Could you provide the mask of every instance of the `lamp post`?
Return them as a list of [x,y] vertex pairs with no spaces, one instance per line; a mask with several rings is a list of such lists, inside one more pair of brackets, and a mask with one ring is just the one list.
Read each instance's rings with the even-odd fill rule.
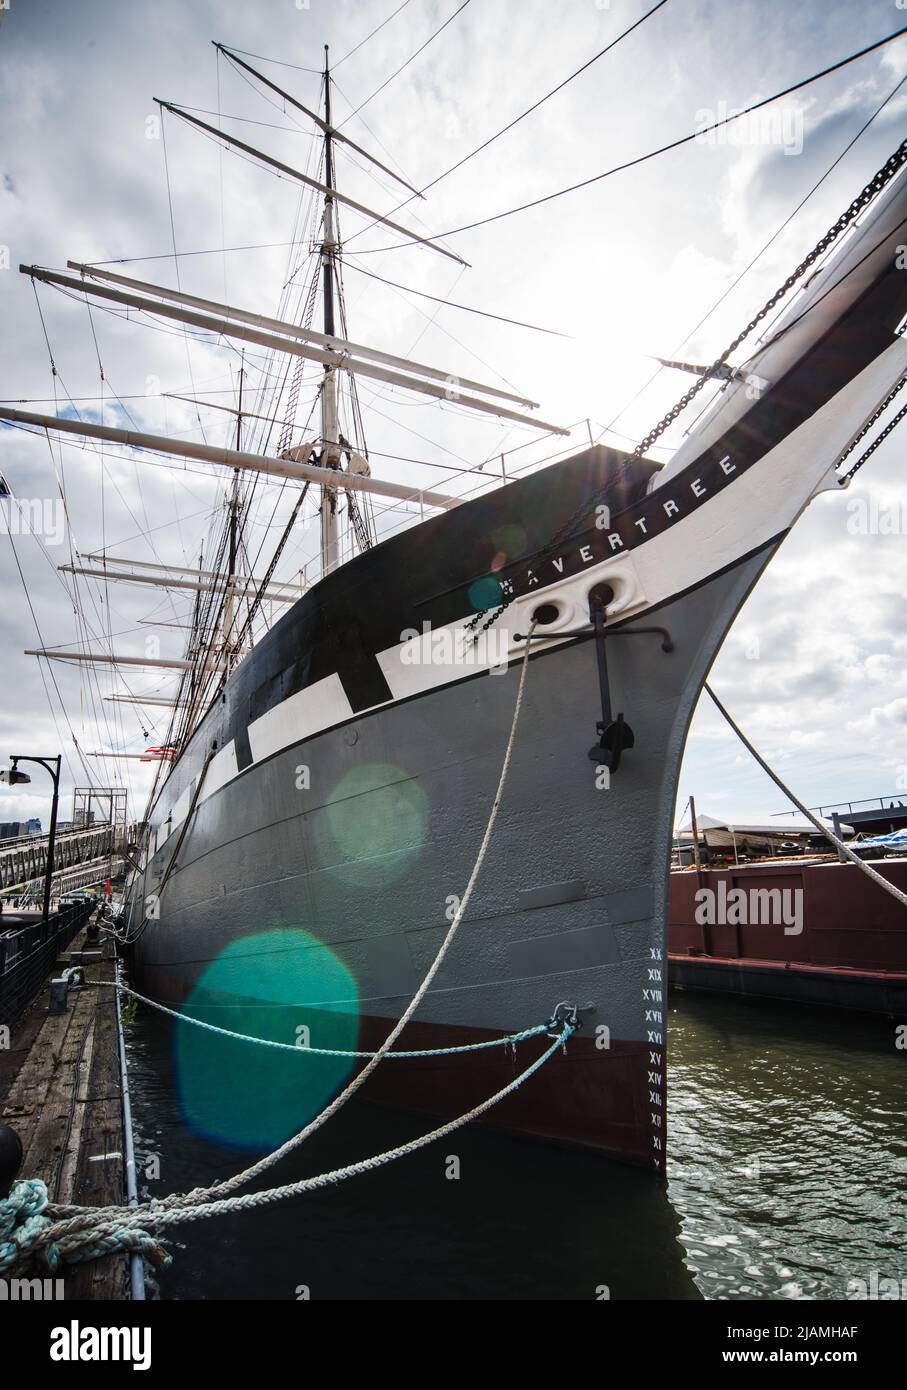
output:
[[59,792],[59,784],[61,769],[61,756],[44,758],[34,756],[16,755],[11,757],[11,766],[9,770],[0,771],[0,782],[11,785],[31,783],[30,775],[18,770],[18,762],[25,761],[38,763],[51,775],[54,787],[48,839],[44,891],[43,916],[45,921],[49,921]]

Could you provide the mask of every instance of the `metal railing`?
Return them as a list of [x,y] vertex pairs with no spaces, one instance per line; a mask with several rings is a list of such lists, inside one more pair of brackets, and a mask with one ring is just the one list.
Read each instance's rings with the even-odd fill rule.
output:
[[904,800],[907,796],[907,792],[902,792],[887,797],[877,797],[861,800],[840,802],[811,808],[816,814],[823,815],[835,811],[853,814],[854,808],[865,807],[872,810],[878,807],[883,811],[894,810],[907,810]]
[[65,950],[96,908],[96,901],[89,899],[83,902],[66,904],[46,921],[42,920],[20,927],[3,930],[0,917],[0,1025],[12,1029],[38,994],[59,952]]
[[[133,827],[115,826],[108,824],[57,835],[54,852],[54,879],[57,883],[66,870],[74,870],[84,865],[95,864],[107,856],[121,858],[131,838]],[[7,844],[0,843],[0,893],[11,894],[42,878],[46,872],[48,836],[42,835]]]

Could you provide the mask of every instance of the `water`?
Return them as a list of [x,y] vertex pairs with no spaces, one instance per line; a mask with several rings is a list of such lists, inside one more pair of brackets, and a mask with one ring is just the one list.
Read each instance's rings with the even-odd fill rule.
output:
[[[334,1188],[262,1210],[175,1228],[175,1262],[159,1278],[163,1299],[295,1298],[373,1299],[822,1299],[847,1297],[851,1279],[907,1279],[907,1116],[902,1053],[894,1047],[894,1025],[886,1021],[744,1001],[675,994],[670,1011],[669,1097],[669,1183],[666,1191],[649,1173],[591,1155],[468,1129],[419,1153]],[[208,1183],[249,1165],[249,1155],[194,1135],[180,1113],[170,1021],[145,1009],[127,1031],[137,1153],[159,1155],[160,1177],[143,1182],[146,1197]],[[355,1101],[259,1184],[265,1188],[360,1158],[423,1132],[428,1122]],[[460,1178],[447,1178],[449,1156],[459,1158]]]

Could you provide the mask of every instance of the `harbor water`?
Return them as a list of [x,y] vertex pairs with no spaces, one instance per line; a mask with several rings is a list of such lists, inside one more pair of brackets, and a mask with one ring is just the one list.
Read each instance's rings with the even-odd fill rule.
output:
[[[666,1189],[649,1173],[589,1154],[470,1128],[377,1171],[285,1203],[172,1229],[173,1263],[157,1277],[162,1299],[637,1299],[826,1300],[907,1287],[907,1055],[897,1049],[894,1022],[861,1016],[674,992],[670,1010],[668,1089],[669,1182]],[[178,1067],[187,1028],[140,1005],[127,1040],[142,1196],[157,1196],[215,1182],[249,1165],[250,1153],[201,1135],[187,1116]],[[432,1121],[354,1100],[298,1151],[258,1182],[264,1188],[337,1167],[423,1133]],[[264,1093],[272,1054],[258,1049],[255,1063]],[[229,1097],[231,1074],[209,1079]]]

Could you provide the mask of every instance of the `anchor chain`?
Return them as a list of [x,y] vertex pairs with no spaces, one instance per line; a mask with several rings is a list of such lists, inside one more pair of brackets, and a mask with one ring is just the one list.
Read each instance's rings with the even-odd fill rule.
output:
[[[737,350],[790,290],[890,182],[907,162],[907,139],[905,139],[778,289],[702,375],[637,445],[613,478],[590,495],[537,556],[536,563],[543,563],[574,533],[577,526],[611,487],[625,476],[634,462],[640,459],[695,398],[716,372],[727,363],[725,359]],[[475,638],[499,619],[518,595],[512,592],[502,595],[500,603],[486,619]],[[474,628],[485,614],[479,613],[467,624],[467,628]]]

